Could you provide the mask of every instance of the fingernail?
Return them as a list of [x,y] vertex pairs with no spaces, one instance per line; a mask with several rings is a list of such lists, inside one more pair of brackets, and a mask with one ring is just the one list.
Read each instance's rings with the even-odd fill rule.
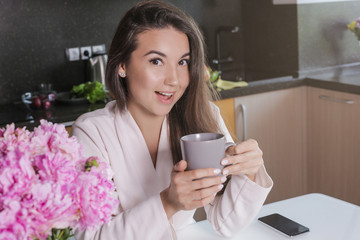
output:
[[221,179],[221,181],[223,184],[226,180],[227,179],[226,176],[223,176]]
[[223,175],[225,175],[229,173],[229,170],[225,169],[223,171]]
[[220,174],[221,170],[219,169],[215,169],[214,172],[215,176],[216,175]]
[[224,165],[228,164],[228,160],[227,159],[223,159],[221,162],[222,165]]
[[219,191],[220,190],[222,189],[224,185],[223,184],[219,184],[218,187]]

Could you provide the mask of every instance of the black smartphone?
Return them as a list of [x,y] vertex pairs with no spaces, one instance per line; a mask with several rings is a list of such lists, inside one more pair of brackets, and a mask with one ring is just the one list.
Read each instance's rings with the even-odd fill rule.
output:
[[258,219],[259,221],[268,225],[286,235],[290,237],[298,235],[305,232],[310,232],[309,228],[306,227],[296,222],[281,215],[277,213],[276,213],[262,217]]

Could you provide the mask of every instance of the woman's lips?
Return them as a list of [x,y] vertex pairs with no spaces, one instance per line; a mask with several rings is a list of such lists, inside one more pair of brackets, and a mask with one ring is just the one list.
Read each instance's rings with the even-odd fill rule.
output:
[[175,92],[165,92],[155,91],[155,92],[157,96],[160,101],[161,102],[165,104],[171,104],[174,98]]

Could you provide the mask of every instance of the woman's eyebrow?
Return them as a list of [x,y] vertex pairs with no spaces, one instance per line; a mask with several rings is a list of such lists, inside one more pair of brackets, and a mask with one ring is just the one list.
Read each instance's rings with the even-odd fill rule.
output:
[[180,57],[183,58],[189,56],[190,56],[190,52],[186,53]]
[[166,54],[163,53],[155,50],[152,50],[148,52],[143,56],[146,56],[152,54],[157,54],[163,57],[166,57]]
[[[166,57],[166,54],[163,53],[155,50],[152,50],[148,52],[143,56],[146,56],[152,54],[157,54],[163,57]],[[183,58],[189,56],[190,56],[190,52],[186,53],[180,57]]]

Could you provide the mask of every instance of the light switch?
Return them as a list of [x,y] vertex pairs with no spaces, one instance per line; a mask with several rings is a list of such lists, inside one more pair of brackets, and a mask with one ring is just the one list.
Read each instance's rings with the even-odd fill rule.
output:
[[80,60],[80,51],[79,47],[74,47],[76,48],[67,48],[65,51],[67,60],[70,61],[76,61]]
[[80,50],[81,56],[81,60],[85,60],[89,59],[92,55],[92,51],[91,46],[87,46],[85,47],[81,47]]
[[105,44],[101,44],[103,45],[96,45],[92,46],[92,50],[93,54],[98,53],[105,53],[106,49],[105,48]]

